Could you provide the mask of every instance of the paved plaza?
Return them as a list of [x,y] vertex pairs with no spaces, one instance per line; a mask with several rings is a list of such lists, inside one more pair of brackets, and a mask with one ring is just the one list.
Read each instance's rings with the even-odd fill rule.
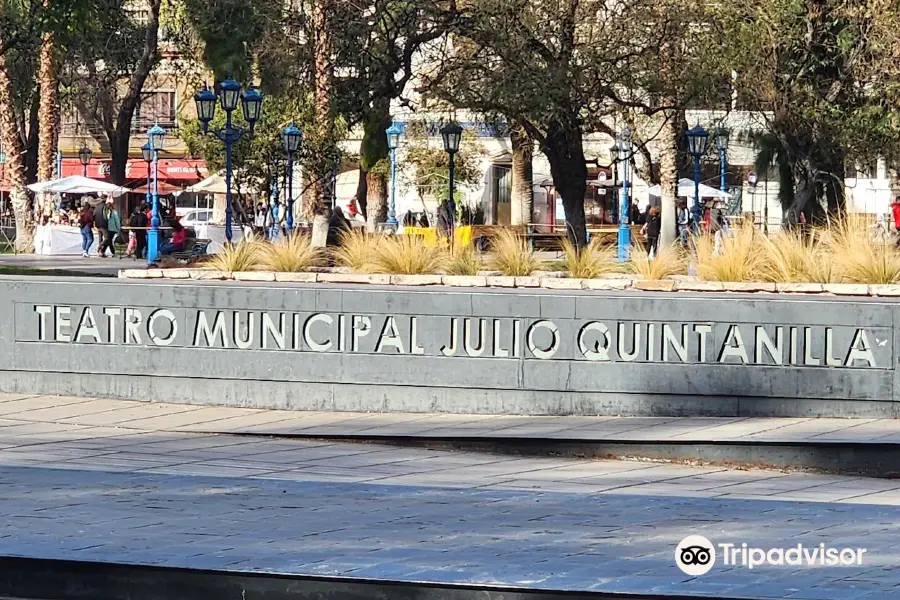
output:
[[[0,396],[0,555],[275,573],[522,586],[542,589],[767,598],[886,600],[900,595],[900,481],[623,461],[518,457],[192,431],[213,425],[236,432],[289,418],[322,427],[326,416],[58,397]],[[715,542],[763,548],[825,545],[868,549],[863,565],[839,567],[766,566],[753,569],[718,564],[707,574],[693,579],[679,571],[673,561],[675,545],[688,534],[700,534]],[[377,427],[383,415],[332,415],[332,429],[368,420]],[[813,422],[800,421],[791,427],[811,433]]]

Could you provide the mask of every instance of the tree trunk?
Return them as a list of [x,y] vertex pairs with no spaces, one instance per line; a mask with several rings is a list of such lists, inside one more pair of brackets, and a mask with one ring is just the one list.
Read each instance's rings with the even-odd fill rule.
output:
[[[52,33],[45,33],[42,40],[39,59],[39,87],[40,91],[38,116],[39,122],[38,129],[39,133],[38,144],[37,177],[38,181],[47,181],[53,178],[56,149],[57,125],[58,84],[56,76],[54,54],[55,50],[54,39]],[[49,5],[49,0],[45,0],[45,6]]]
[[[33,252],[35,225],[29,203],[23,158],[24,150],[18,122],[16,121],[13,97],[13,88],[5,55],[0,54],[0,136],[6,155],[5,174],[6,181],[10,187],[11,202],[16,222],[16,250],[23,252]],[[0,47],[6,42],[0,30]]]
[[26,179],[28,183],[34,183],[37,179],[38,146],[39,128],[39,102],[35,98],[30,104],[28,127],[28,133],[25,139],[25,167]]
[[356,194],[358,208],[364,217],[368,219],[368,173],[361,161],[359,167],[359,176]]
[[[360,153],[360,181],[357,191],[357,198],[360,205],[360,209],[368,220],[368,189],[371,173],[381,162],[389,159],[390,152],[385,132],[392,122],[390,112],[390,98],[377,98],[364,117],[364,131]],[[382,175],[381,180],[385,180]]]
[[548,133],[542,146],[542,150],[549,162],[555,189],[562,199],[567,225],[567,236],[576,248],[583,248],[587,241],[584,202],[587,178],[587,168],[583,151],[582,134],[577,125],[560,123]]
[[332,71],[327,0],[314,0],[312,22],[314,33],[314,123],[318,145],[311,189],[310,200],[306,205],[307,217],[313,223],[312,242],[314,246],[325,247],[327,240],[328,220],[320,217],[326,214],[326,187],[331,166],[326,156],[326,150],[333,143],[332,98]]
[[531,224],[533,220],[534,191],[533,186],[533,155],[534,143],[521,127],[514,127],[511,132],[512,159],[511,224],[516,225]]
[[388,182],[386,177],[382,174],[373,172],[368,174],[367,179],[367,183],[369,191],[369,207],[367,219],[367,230],[371,232],[375,231],[378,224],[386,222],[388,209]]
[[126,178],[126,170],[133,117],[145,83],[157,61],[161,0],[148,0],[149,8],[141,56],[132,72],[126,91],[116,112],[116,119],[114,129],[107,129],[106,133],[111,149],[110,181],[118,185],[124,185]]
[[674,243],[677,236],[677,226],[676,211],[678,178],[678,130],[681,122],[676,111],[665,111],[663,116],[665,120],[659,134],[659,170],[661,193],[661,227],[659,245],[663,249]]
[[125,176],[129,155],[130,137],[130,131],[122,135],[118,130],[107,135],[110,145],[110,156],[111,160],[110,167],[110,180],[117,185],[124,185],[126,179]]

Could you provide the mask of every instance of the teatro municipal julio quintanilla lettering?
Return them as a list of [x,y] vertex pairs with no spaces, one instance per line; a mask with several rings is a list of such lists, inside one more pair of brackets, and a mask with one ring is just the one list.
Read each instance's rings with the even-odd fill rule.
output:
[[411,355],[481,358],[515,358],[529,360],[578,360],[602,362],[643,362],[848,368],[883,368],[891,366],[890,330],[876,327],[782,325],[769,323],[660,322],[639,320],[451,317],[428,315],[385,315],[314,312],[258,311],[32,304],[30,320],[17,326],[17,341],[95,345],[107,345],[221,349],[360,354]]

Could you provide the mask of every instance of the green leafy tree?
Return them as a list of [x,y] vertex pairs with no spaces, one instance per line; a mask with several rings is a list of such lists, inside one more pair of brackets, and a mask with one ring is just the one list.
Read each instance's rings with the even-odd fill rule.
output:
[[[622,3],[599,0],[553,0],[549,1],[475,0],[455,8],[452,44],[428,82],[428,90],[447,102],[488,115],[496,115],[522,127],[548,159],[555,188],[563,201],[571,239],[578,247],[586,243],[584,204],[587,174],[583,145],[586,136],[596,132],[615,134],[615,121],[625,112],[634,111],[647,118],[668,108],[654,99],[659,90],[665,89],[658,62],[659,48],[668,43],[687,43],[676,36],[694,31],[683,27],[660,27],[655,11],[657,3],[647,0]],[[668,19],[682,18],[688,11],[669,14]]]
[[161,0],[144,0],[142,7],[147,10],[139,14],[134,10],[141,5],[122,0],[99,1],[91,0],[86,5],[94,4],[86,19],[70,32],[63,46],[66,57],[59,71],[65,100],[75,106],[88,123],[98,128],[101,145],[108,148],[111,156],[110,179],[117,184],[124,184],[133,119],[144,86],[159,58],[159,41]]
[[796,220],[801,210],[812,216],[826,209],[833,212],[843,210],[845,202],[843,185],[846,161],[867,161],[881,156],[896,157],[900,148],[900,86],[896,85],[899,78],[900,48],[896,42],[896,32],[900,26],[900,5],[886,0],[847,1],[841,0],[754,0],[742,3],[725,3],[716,6],[717,18],[731,44],[723,46],[722,59],[738,72],[737,85],[743,101],[751,108],[761,109],[772,138],[760,150],[775,147],[790,172],[793,192],[790,205],[784,209],[789,222]]

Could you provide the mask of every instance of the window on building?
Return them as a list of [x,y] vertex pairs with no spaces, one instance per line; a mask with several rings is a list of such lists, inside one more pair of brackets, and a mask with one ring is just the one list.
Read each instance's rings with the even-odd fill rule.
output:
[[169,129],[175,128],[177,124],[176,95],[174,91],[152,91],[142,93],[136,110],[133,128],[137,130],[143,130],[158,122],[160,126]]

